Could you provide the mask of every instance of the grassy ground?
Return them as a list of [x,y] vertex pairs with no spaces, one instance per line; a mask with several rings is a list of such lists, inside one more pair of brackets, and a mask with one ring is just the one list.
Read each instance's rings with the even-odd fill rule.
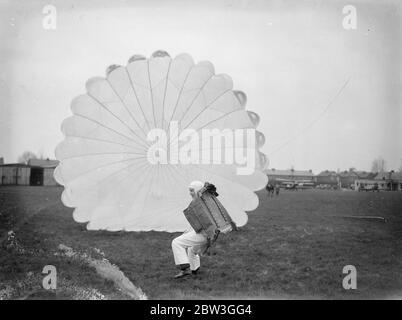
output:
[[[72,220],[72,209],[64,207],[59,200],[62,189],[53,187],[0,187],[0,290],[14,290],[7,298],[89,298],[100,294],[107,299],[122,299],[126,297],[114,287],[113,283],[98,276],[93,269],[78,261],[73,261],[57,254],[59,244],[65,245],[92,256],[96,256],[99,248],[112,263],[116,264],[135,285],[140,287],[150,299],[266,298],[315,298],[324,299],[402,298],[402,193],[390,192],[373,193],[312,190],[282,192],[279,197],[267,198],[265,191],[260,193],[260,207],[249,215],[249,223],[239,231],[220,237],[210,256],[202,257],[202,271],[195,277],[178,280],[171,279],[176,272],[170,247],[171,240],[179,234],[151,232],[136,233],[89,231]],[[58,289],[49,293],[41,288],[43,265],[54,264],[58,272]],[[357,290],[346,290],[342,289],[343,267],[351,264],[357,268]],[[385,223],[379,220],[367,220],[342,217],[349,215],[381,216],[387,219]],[[16,245],[10,249],[8,233],[10,229],[14,231]]]

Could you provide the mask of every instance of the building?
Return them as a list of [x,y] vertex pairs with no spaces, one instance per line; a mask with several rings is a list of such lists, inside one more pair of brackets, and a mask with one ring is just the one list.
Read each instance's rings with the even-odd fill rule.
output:
[[375,179],[375,178],[377,174],[377,173],[362,171],[356,171],[356,173],[359,179]]
[[33,166],[35,166],[45,168],[56,168],[59,163],[59,161],[58,160],[42,159],[31,159],[28,161],[28,165]]
[[388,172],[379,173],[375,176],[375,180],[379,182],[387,184],[386,185],[386,189],[390,191],[402,191],[402,172],[397,172],[392,171]]
[[263,171],[267,174],[269,183],[273,185],[278,184],[282,185],[293,184],[297,184],[300,186],[304,185],[305,186],[314,186],[314,175],[312,170],[296,170],[292,169],[286,170],[279,170],[272,168],[274,169],[270,169]]
[[55,169],[59,163],[59,160],[39,159],[30,159],[27,164],[31,166],[31,176],[34,176],[37,183],[39,185],[51,186],[58,185],[55,179],[53,174]]
[[28,164],[14,163],[16,164],[0,164],[0,185],[9,185],[42,186],[54,186],[58,185],[54,178],[53,173],[59,162],[56,160],[48,160],[33,159],[28,161]]
[[376,173],[362,171],[349,170],[349,171],[338,172],[338,181],[341,188],[349,188],[354,189],[356,180],[374,180]]
[[339,179],[338,180],[341,188],[351,189],[354,188],[355,182],[359,178],[358,174],[354,171],[353,171],[349,170],[351,171],[347,171],[339,172],[338,175]]
[[379,189],[377,190],[396,191],[402,191],[402,172],[397,172],[391,171],[389,172],[377,173],[374,177],[370,176],[364,179],[359,179],[355,181],[355,191],[368,190],[374,190]]
[[28,165],[32,167],[31,171],[31,175],[35,177],[35,181],[40,185],[52,186],[53,185],[58,185],[55,179],[53,174],[55,169],[59,163],[59,161],[58,160],[40,159],[31,159],[28,161]]
[[337,188],[339,184],[338,175],[335,171],[332,171],[326,170],[319,173],[319,174],[315,176],[315,181],[317,185],[321,186],[325,186],[329,188]]
[[355,181],[354,190],[357,191],[368,191],[383,190],[387,190],[386,183],[373,179],[358,179]]
[[31,167],[25,164],[21,164],[17,163],[18,164],[0,164],[0,185],[30,185],[30,173]]
[[2,157],[0,157],[0,165],[3,165],[4,163],[4,158]]

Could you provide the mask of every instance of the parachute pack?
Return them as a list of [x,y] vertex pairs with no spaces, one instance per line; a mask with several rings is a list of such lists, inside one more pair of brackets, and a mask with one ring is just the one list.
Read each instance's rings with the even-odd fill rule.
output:
[[219,234],[222,233],[226,234],[237,229],[235,224],[225,208],[217,198],[218,194],[214,185],[206,182],[204,188],[200,190],[201,196],[191,202],[189,206],[183,211],[185,216],[192,227],[197,233],[203,230],[206,234],[211,246],[215,242]]

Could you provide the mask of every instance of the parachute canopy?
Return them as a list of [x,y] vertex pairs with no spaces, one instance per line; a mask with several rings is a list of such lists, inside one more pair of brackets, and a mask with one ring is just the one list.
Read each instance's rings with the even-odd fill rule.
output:
[[254,191],[264,188],[268,179],[262,171],[266,164],[266,157],[258,150],[265,141],[263,134],[255,130],[259,121],[258,114],[245,110],[246,96],[243,92],[233,90],[231,77],[221,74],[216,75],[212,63],[204,61],[196,64],[188,54],[180,54],[173,59],[164,51],[157,51],[148,59],[138,54],[129,59],[127,66],[109,66],[105,78],[98,77],[89,79],[86,84],[86,93],[75,98],[71,104],[72,116],[63,121],[62,128],[65,138],[56,148],[56,157],[60,162],[54,173],[56,180],[65,187],[61,197],[64,205],[75,208],[73,215],[76,222],[88,222],[87,228],[91,230],[162,231],[174,232],[186,230],[190,226],[182,213],[191,200],[188,192],[188,184],[194,180],[208,181],[214,184],[220,194],[219,198],[239,227],[247,223],[247,211],[254,210],[258,205],[258,198]]

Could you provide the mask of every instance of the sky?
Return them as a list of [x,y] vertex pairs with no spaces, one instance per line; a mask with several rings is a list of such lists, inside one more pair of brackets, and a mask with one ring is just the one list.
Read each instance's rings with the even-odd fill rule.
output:
[[[73,98],[85,92],[85,81],[92,76],[104,76],[105,68],[112,64],[125,65],[132,54],[142,54],[149,57],[155,50],[166,50],[173,57],[183,52],[191,54],[195,61],[208,60],[214,64],[216,73],[227,73],[233,78],[234,88],[247,93],[247,109],[256,112],[261,118],[258,130],[264,133],[267,141],[261,150],[268,156],[270,168],[320,171],[355,168],[369,171],[374,158],[381,157],[385,159],[387,169],[399,169],[402,161],[402,126],[401,1],[385,1],[290,1],[163,1],[159,0],[143,1],[13,1],[0,0],[0,156],[8,163],[15,162],[24,151],[29,150],[53,159],[55,146],[64,139],[60,129],[62,121],[71,115],[70,103]],[[345,29],[343,7],[351,4],[356,10],[356,29]],[[48,4],[57,9],[56,29],[44,29],[43,22],[47,15],[43,10]]]

